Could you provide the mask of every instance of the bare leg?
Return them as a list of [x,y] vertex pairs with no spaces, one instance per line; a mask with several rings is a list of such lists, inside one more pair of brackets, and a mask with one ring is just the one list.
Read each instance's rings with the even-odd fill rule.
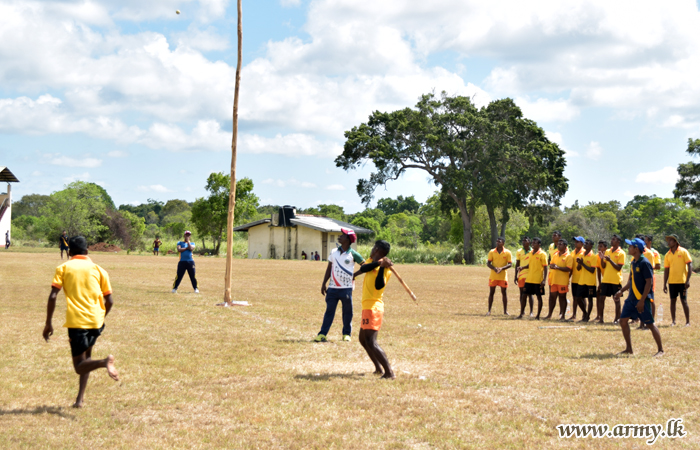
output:
[[[578,305],[577,297],[573,297],[572,304],[573,302],[573,311],[572,315],[568,320],[568,321],[572,321],[576,319],[577,317],[577,312],[579,304]],[[585,306],[582,310],[583,314],[585,314]]]
[[[537,295],[538,303],[538,310],[536,318],[536,320],[540,320],[540,317],[543,306],[543,300],[541,294],[538,293]],[[530,296],[530,301],[533,302],[532,296]]]
[[586,315],[587,320],[584,321],[587,322],[589,321],[591,316],[594,303],[594,297],[588,297],[588,307]]
[[524,315],[525,310],[527,303],[527,296],[525,292],[524,288],[520,288],[520,304],[521,308],[520,315],[516,318],[521,319],[522,319]]
[[374,354],[377,358],[384,370],[384,374],[382,378],[389,379],[394,379],[395,375],[390,365],[385,353],[377,343],[376,340],[378,334],[378,330],[362,330],[366,332],[367,345],[371,348]]
[[618,353],[618,355],[629,354],[633,354],[631,340],[629,322],[628,324],[629,318],[624,318],[619,321],[626,344],[626,347],[624,351]]
[[681,296],[681,304],[685,315],[686,321],[686,326],[690,326],[689,313],[689,308],[686,295],[682,295],[684,296]]
[[550,319],[553,313],[553,311],[555,307],[557,299],[557,293],[553,292],[551,292],[551,288],[550,287],[549,304],[549,310],[548,315],[544,318],[545,320]]
[[615,324],[619,323],[621,312],[621,304],[620,300],[614,300],[615,304],[615,318],[613,323]]
[[567,307],[567,304],[566,293],[562,293],[564,294],[559,294],[559,302],[560,312],[559,317],[560,315],[560,320],[564,321]]
[[74,407],[79,408],[83,406],[84,396],[90,372],[102,368],[106,368],[109,376],[116,381],[119,381],[118,373],[114,365],[114,358],[111,354],[106,358],[102,360],[92,360],[91,357],[92,346],[81,355],[73,357],[74,368],[76,373],[80,375],[79,388],[79,392]]
[[508,303],[507,294],[507,289],[502,287],[501,287],[502,299],[503,305],[504,315],[509,315],[508,311],[507,310],[507,301]]
[[582,318],[581,322],[587,322],[589,319],[588,315],[586,311],[586,301],[584,297],[574,297],[574,304],[580,306],[582,314]]
[[671,298],[670,306],[672,322],[671,321],[671,326],[675,326],[676,324],[676,319],[675,321],[676,313],[676,305],[677,297],[675,298]]
[[533,298],[532,296],[528,296],[529,298],[530,316],[531,317],[533,317],[533,302],[534,304]]
[[496,287],[494,286],[495,287],[490,287],[488,301],[488,310],[487,315],[490,315],[491,313],[492,305],[494,300],[494,296]]
[[371,360],[375,366],[375,370],[374,374],[383,375],[384,373],[380,364],[373,352],[371,348],[369,347],[366,336],[366,331],[368,330],[361,329],[359,335],[359,339],[360,343],[366,351]]
[[664,354],[660,333],[658,329],[655,324],[651,324],[646,327],[651,331],[655,341],[657,345],[657,354],[654,355],[654,357],[659,357],[663,355]]

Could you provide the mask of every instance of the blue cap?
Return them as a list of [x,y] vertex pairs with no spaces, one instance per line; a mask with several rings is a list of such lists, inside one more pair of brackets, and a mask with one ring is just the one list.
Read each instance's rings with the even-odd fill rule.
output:
[[639,250],[643,252],[643,251],[645,247],[645,242],[638,238],[637,238],[630,240],[626,239],[625,242],[629,245],[638,247]]
[[581,237],[583,236],[579,236],[574,238],[574,241],[579,241],[577,242],[585,243],[585,238]]

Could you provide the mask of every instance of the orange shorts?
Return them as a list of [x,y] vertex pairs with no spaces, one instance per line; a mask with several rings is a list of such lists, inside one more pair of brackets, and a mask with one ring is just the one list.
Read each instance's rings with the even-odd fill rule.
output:
[[376,330],[380,330],[382,324],[383,318],[383,312],[375,309],[363,309],[361,319],[361,329]]
[[499,286],[503,288],[507,288],[508,287],[508,283],[507,280],[491,280],[490,278],[489,283],[489,287],[494,287]]
[[565,293],[569,292],[569,286],[567,285],[562,285],[552,284],[550,290],[550,292],[561,293]]
[[518,279],[518,286],[519,288],[523,288],[525,287],[525,283],[526,277],[525,277]]

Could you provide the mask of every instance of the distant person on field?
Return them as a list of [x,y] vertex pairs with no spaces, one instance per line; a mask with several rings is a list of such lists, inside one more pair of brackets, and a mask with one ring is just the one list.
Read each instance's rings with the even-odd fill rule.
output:
[[[548,261],[546,253],[541,248],[541,240],[538,236],[532,239],[532,250],[528,265],[521,268],[521,270],[529,270],[525,282],[525,289],[526,293],[530,298],[530,302],[533,302],[532,296],[536,294],[538,301],[538,313],[535,320],[539,320],[543,305],[542,297],[545,293],[545,284],[547,279],[548,265]],[[526,304],[521,302],[521,313],[518,319],[522,319]]]
[[[552,242],[549,246],[547,253],[548,259],[548,263],[552,264],[551,263],[553,257],[558,251],[558,243],[561,238],[561,231],[554,231],[552,235]],[[551,287],[552,283],[552,278],[554,274],[554,271],[549,271],[547,283],[550,289],[550,296],[552,295],[552,291]]]
[[6,233],[5,238],[5,248],[6,250],[11,246],[10,235],[9,229]]
[[615,318],[613,323],[618,324],[621,311],[620,300],[614,298],[615,294],[621,289],[623,280],[622,269],[625,263],[626,256],[624,251],[620,246],[622,242],[621,238],[616,234],[611,237],[611,248],[606,250],[600,262],[603,275],[601,284],[599,288],[598,305],[598,323],[604,323],[604,305],[606,297],[613,297],[615,304]]
[[652,286],[653,271],[652,264],[642,255],[645,245],[643,240],[637,238],[625,241],[629,246],[629,253],[633,259],[630,266],[630,274],[628,283],[615,294],[614,299],[619,302],[623,292],[630,290],[630,294],[626,300],[620,316],[620,323],[627,348],[618,354],[633,354],[629,323],[629,319],[638,319],[650,329],[657,345],[657,353],[653,356],[658,357],[664,354],[660,333],[654,322],[651,312],[651,302],[649,296]]
[[[575,263],[581,272],[576,292],[573,293],[577,302],[581,308],[583,316],[581,322],[589,322],[592,311],[594,302],[597,298],[596,287],[600,281],[601,277],[599,269],[599,258],[592,250],[594,244],[592,240],[586,239],[584,245],[584,252],[576,258]],[[586,309],[586,298],[588,301],[588,305]]]
[[512,253],[504,247],[505,239],[499,236],[496,241],[496,247],[489,252],[487,262],[487,267],[491,270],[489,278],[488,310],[487,315],[491,315],[492,304],[493,304],[496,287],[500,287],[502,298],[504,315],[509,315],[507,309],[507,289],[508,285],[507,276],[507,271],[512,265]]
[[558,297],[559,301],[559,320],[564,321],[567,307],[567,294],[569,291],[569,282],[574,263],[573,258],[568,248],[568,242],[564,239],[558,239],[558,249],[551,259],[549,267],[551,284],[550,288],[549,307],[549,311],[546,319],[551,319]]
[[108,374],[114,381],[119,381],[119,376],[114,364],[115,358],[111,355],[101,360],[91,360],[93,345],[105,329],[105,318],[113,306],[112,290],[107,272],[88,258],[87,242],[83,236],[70,238],[68,255],[71,259],[56,268],[47,305],[47,317],[43,335],[47,343],[54,330],[52,324],[52,317],[55,309],[57,295],[63,288],[67,303],[66,320],[64,327],[68,328],[68,334],[75,373],[80,374],[78,395],[73,406],[79,408],[83,406],[85,392],[90,372],[105,367]]
[[304,260],[308,259],[307,258],[307,255],[303,250],[301,254],[301,259]]
[[[577,263],[577,259],[581,257],[585,253],[584,246],[586,240],[581,236],[573,237],[574,245],[574,250],[571,252],[574,264],[571,275],[571,291],[573,299],[572,315],[567,321],[575,321],[577,317],[577,311],[579,304],[579,299],[578,297],[580,281],[582,275],[583,267]],[[586,311],[585,306],[582,310],[582,316],[585,316]]]
[[375,244],[368,259],[353,276],[353,278],[363,273],[365,274],[362,290],[362,317],[359,341],[372,361],[375,367],[375,374],[380,375],[385,379],[394,379],[395,375],[384,351],[377,343],[377,337],[382,325],[384,310],[383,293],[391,275],[390,267],[394,264],[386,257],[390,250],[390,245],[387,241],[379,240]]
[[60,238],[59,237],[59,242],[61,254],[61,258],[63,261],[63,252],[65,251],[66,252],[66,256],[68,259],[69,247],[67,234],[68,233],[64,230]]
[[315,256],[315,261],[320,261],[321,259],[320,255],[319,255],[318,251],[316,251]]
[[678,236],[674,234],[665,237],[670,251],[664,257],[664,285],[663,289],[664,293],[669,293],[670,289],[672,326],[676,326],[676,300],[680,296],[686,320],[686,326],[690,326],[689,315],[689,309],[687,299],[687,291],[690,286],[690,280],[692,273],[692,259],[687,250],[679,245]]
[[[528,297],[525,287],[525,284],[529,269],[522,269],[529,265],[530,256],[532,255],[532,250],[530,246],[531,241],[529,237],[523,237],[522,242],[522,247],[516,253],[516,257],[515,276],[520,293],[521,315],[524,314],[525,307],[527,303]],[[533,302],[530,296],[530,316],[533,317]]]
[[321,329],[316,337],[314,342],[326,342],[328,333],[333,323],[338,302],[342,302],[342,318],[343,322],[342,341],[351,341],[353,309],[352,302],[354,264],[362,264],[365,259],[350,246],[357,240],[354,230],[341,228],[341,234],[338,238],[338,247],[332,251],[328,259],[328,265],[322,283],[321,294],[325,296],[326,308]]
[[177,293],[178,288],[186,271],[189,276],[190,280],[195,293],[199,293],[197,282],[195,275],[195,263],[193,257],[193,252],[195,248],[195,244],[191,240],[191,231],[185,231],[183,241],[179,241],[177,244],[177,248],[179,255],[179,260],[177,268],[177,275],[173,286],[172,293]]
[[156,256],[160,255],[159,254],[159,249],[162,244],[162,242],[158,236],[157,235],[155,239],[153,242],[153,254]]

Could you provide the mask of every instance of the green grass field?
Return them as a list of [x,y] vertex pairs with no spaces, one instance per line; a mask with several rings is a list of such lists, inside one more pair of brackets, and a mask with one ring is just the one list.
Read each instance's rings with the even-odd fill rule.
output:
[[[71,409],[79,378],[73,373],[66,332],[62,328],[66,303],[61,293],[53,326],[58,330],[48,344],[41,339],[46,303],[55,266],[61,263],[57,253],[3,252],[0,263],[0,448],[156,448],[364,449],[499,448],[646,448],[643,439],[559,439],[555,427],[561,423],[664,424],[671,418],[683,418],[688,435],[682,439],[659,439],[655,448],[697,448],[700,443],[699,404],[700,321],[688,328],[670,327],[669,299],[663,298],[664,320],[661,329],[666,355],[654,360],[655,346],[650,332],[633,330],[634,357],[612,357],[625,346],[618,326],[589,325],[576,329],[540,329],[560,322],[517,321],[501,315],[500,298],[495,299],[494,316],[485,318],[488,270],[476,267],[421,265],[396,266],[420,300],[415,305],[394,279],[387,288],[385,321],[379,339],[398,375],[395,381],[379,380],[358,341],[360,287],[356,294],[353,342],[340,342],[340,310],[326,344],[311,343],[320,326],[325,304],[319,290],[326,265],[304,261],[235,260],[234,299],[250,301],[251,307],[215,308],[222,296],[225,259],[200,257],[196,262],[202,295],[192,294],[187,277],[177,295],[169,294],[177,263],[174,258],[101,254],[90,255],[110,273],[116,303],[93,353],[95,359],[114,353],[122,381],[115,384],[103,370],[91,374],[83,410]],[[690,287],[691,314],[698,314],[697,288]],[[511,288],[511,314],[517,311],[516,289]],[[612,320],[612,303],[608,304],[606,320]]]

